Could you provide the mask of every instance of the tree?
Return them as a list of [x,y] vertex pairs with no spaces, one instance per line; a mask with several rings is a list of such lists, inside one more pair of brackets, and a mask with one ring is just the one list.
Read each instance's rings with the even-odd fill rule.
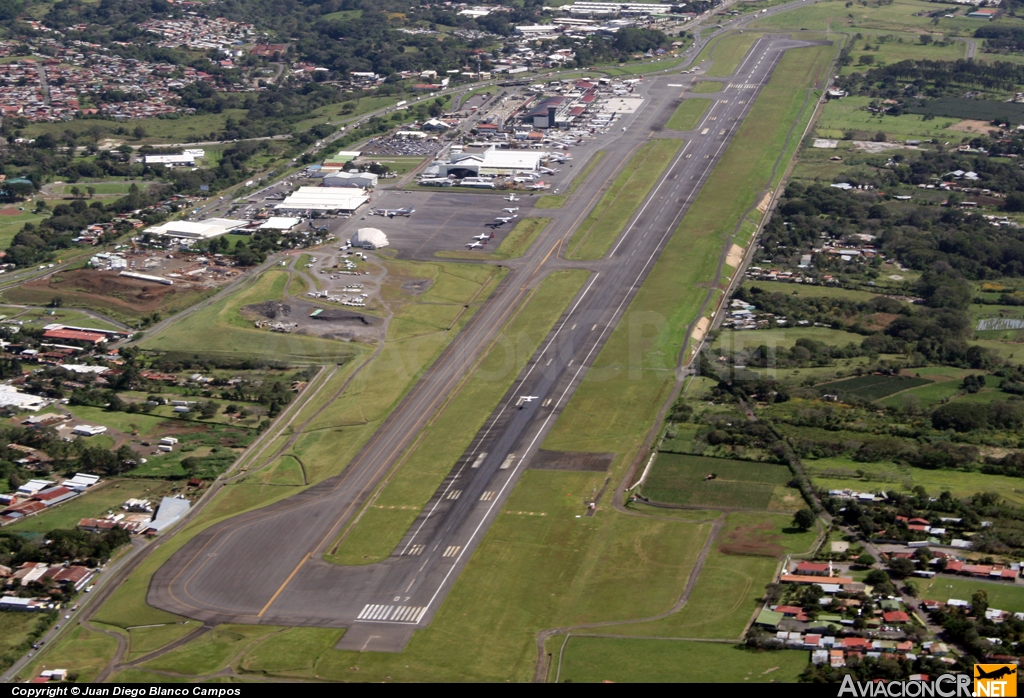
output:
[[805,508],[796,512],[793,518],[793,524],[802,531],[806,531],[814,525],[817,518],[814,512],[809,509]]
[[884,132],[879,131],[873,138],[873,142],[887,142],[887,136]]
[[977,590],[972,594],[971,603],[972,614],[979,619],[984,618],[986,612],[988,608],[988,603],[987,592],[983,590]]
[[891,577],[897,579],[904,579],[912,574],[916,567],[914,563],[910,560],[899,558],[895,558],[890,560],[887,566]]
[[857,557],[855,561],[857,564],[866,567],[871,567],[875,562],[875,558],[871,555],[867,553],[863,553]]
[[865,583],[872,586],[877,586],[886,584],[890,581],[889,576],[885,571],[876,569],[870,571],[864,578]]

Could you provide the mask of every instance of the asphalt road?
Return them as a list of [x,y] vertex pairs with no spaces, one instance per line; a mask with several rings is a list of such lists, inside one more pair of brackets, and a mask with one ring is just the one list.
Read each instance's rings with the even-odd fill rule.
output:
[[[810,43],[767,36],[759,39],[697,128],[683,136],[688,141],[605,259],[587,264],[562,261],[556,253],[630,154],[669,118],[682,89],[693,76],[674,76],[643,80],[644,108],[616,123],[626,130],[605,147],[608,152],[524,258],[506,263],[513,271],[342,473],[290,498],[214,525],[185,544],[154,576],[147,601],[158,608],[212,623],[233,622],[349,628],[338,647],[363,650],[398,651],[414,631],[429,622],[559,414],[602,347],[786,49]],[[591,277],[389,558],[378,564],[347,568],[323,562],[321,556],[401,453],[410,446],[419,431],[537,282],[550,270],[574,266],[592,269]]]

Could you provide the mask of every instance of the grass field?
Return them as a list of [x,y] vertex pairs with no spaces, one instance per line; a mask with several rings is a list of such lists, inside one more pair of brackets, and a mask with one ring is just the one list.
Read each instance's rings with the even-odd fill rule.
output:
[[589,159],[584,167],[572,180],[569,186],[562,194],[552,195],[545,195],[538,198],[535,204],[535,208],[542,209],[561,208],[570,195],[574,193],[578,186],[582,184],[605,155],[607,151],[597,150]]
[[[130,133],[140,126],[144,129],[147,135],[140,140],[144,143],[181,142],[196,142],[209,140],[211,135],[224,129],[226,122],[230,117],[239,122],[247,112],[243,109],[225,109],[220,113],[214,113],[186,116],[175,119],[160,119],[156,118],[133,120],[129,129],[121,121],[86,119],[52,123],[31,123],[23,130],[25,138],[33,138],[45,133],[51,133],[59,138],[67,129],[77,133],[87,132],[97,126],[106,130],[112,138],[133,142],[140,142]],[[119,136],[115,133],[121,128],[127,128],[128,134]]]
[[[660,502],[724,508],[767,509],[776,486],[783,485],[793,477],[788,466],[667,453],[660,452],[642,488],[643,495]],[[711,472],[718,476],[712,480],[704,480]]]
[[704,93],[714,93],[722,91],[726,87],[724,83],[713,81],[702,81],[704,82],[699,82],[691,88],[691,92],[703,94]]
[[[48,214],[34,214],[27,204],[32,202],[26,202],[24,206],[26,211],[20,211],[12,215],[0,215],[0,246],[4,249],[8,248],[15,235],[21,230],[25,223],[30,223],[37,224],[42,220],[48,217]],[[8,208],[17,209],[19,206],[14,205],[10,206],[0,206],[0,208]]]
[[[705,297],[707,284],[712,281],[725,243],[745,213],[761,199],[765,190],[781,175],[781,169],[772,176],[775,163],[784,149],[782,163],[791,157],[810,111],[805,104],[808,87],[824,77],[834,49],[830,46],[788,51],[687,214],[677,229],[634,300],[545,441],[544,449],[616,452],[632,459],[672,387],[677,359],[687,339],[687,328],[695,319]],[[791,127],[796,135],[784,148]],[[617,406],[613,412],[606,409],[609,403]]]
[[684,141],[673,139],[656,139],[642,145],[617,177],[587,218],[580,225],[568,243],[567,254],[568,259],[599,259],[604,255],[632,217],[682,146]]
[[834,346],[844,347],[852,343],[859,346],[865,337],[859,334],[829,328],[811,327],[797,327],[795,328],[781,328],[758,330],[722,330],[712,345],[713,349],[735,351],[747,348],[752,348],[764,345],[771,347],[788,348],[792,347],[798,339],[810,339]]
[[840,395],[849,396],[855,396],[867,400],[877,400],[904,390],[924,385],[930,382],[926,379],[908,376],[865,375],[824,384],[824,387]]
[[[78,674],[78,681],[85,683],[93,681],[115,653],[117,642],[113,637],[87,629],[80,625],[62,636],[46,655],[41,656],[21,670],[17,676],[27,679],[37,676],[45,668],[63,668]],[[59,657],[59,662],[49,661],[53,657]]]
[[[794,683],[807,664],[806,653],[797,651],[757,652],[722,643],[571,636],[565,648],[558,681],[578,683],[609,681],[620,683],[772,683]],[[562,645],[564,636],[556,636],[549,641],[548,650],[557,654]],[[548,681],[555,681],[554,667]]]
[[110,510],[116,512],[128,498],[142,498],[157,503],[161,497],[170,493],[172,487],[171,483],[158,480],[116,479],[106,484],[90,490],[78,497],[36,515],[28,517],[6,527],[5,530],[20,532],[46,532],[56,529],[74,529],[81,518],[105,516]]
[[[813,4],[790,12],[777,14],[751,23],[752,28],[773,29],[797,29],[826,30],[830,27],[837,30],[843,27],[914,33],[920,34],[924,31],[941,33],[947,36],[969,36],[980,26],[993,26],[1020,27],[1024,24],[1021,19],[1006,17],[994,20],[967,19],[961,11],[953,18],[939,17],[937,22],[927,15],[937,10],[935,4],[921,0],[900,0],[884,5],[867,4],[848,6],[841,0]],[[955,10],[951,5],[939,6],[949,14]]]
[[987,582],[978,580],[937,576],[931,580],[926,579],[914,580],[918,585],[920,598],[945,602],[952,598],[969,600],[975,591],[984,590],[988,597],[989,607],[1013,613],[1024,612],[1024,587],[1012,584]]
[[363,511],[359,522],[351,526],[335,553],[324,559],[341,564],[364,564],[386,559],[485,421],[587,278],[587,273],[580,270],[558,272],[547,278],[497,339],[477,368],[460,387],[445,409],[424,432],[423,436],[382,491],[376,501]]
[[711,105],[712,100],[704,98],[691,98],[683,101],[665,124],[666,129],[685,131],[691,130],[696,127],[702,117]]
[[712,64],[705,74],[710,77],[725,77],[733,74],[756,40],[760,38],[760,34],[747,32],[743,33],[730,33],[717,40],[710,48],[710,56],[712,60]]
[[847,299],[857,301],[866,301],[876,297],[881,294],[865,291],[828,286],[823,286],[803,284],[797,284],[782,282],[752,281],[743,284],[748,288],[759,288],[771,293],[783,293],[803,297],[827,297]]
[[217,625],[212,631],[181,647],[144,663],[141,668],[168,671],[186,675],[200,675],[211,674],[229,665],[231,659],[257,640],[274,632],[280,632],[280,629],[268,626],[238,625]]
[[885,134],[888,140],[929,139],[933,138],[947,140],[953,143],[958,143],[968,134],[948,128],[960,120],[949,118],[937,118],[926,121],[923,115],[905,113],[899,116],[873,114],[865,109],[871,100],[867,97],[849,96],[840,100],[830,100],[823,110],[815,128],[816,135],[823,138],[842,138],[846,132],[853,132],[855,139],[868,140],[880,132]]

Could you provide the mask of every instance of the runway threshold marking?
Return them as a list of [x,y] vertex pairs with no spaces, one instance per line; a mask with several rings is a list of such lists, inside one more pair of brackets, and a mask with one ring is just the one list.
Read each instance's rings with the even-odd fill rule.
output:
[[452,490],[447,493],[445,498],[449,500],[457,500],[461,494],[461,490]]
[[454,557],[461,550],[461,546],[451,545],[453,546],[448,546],[442,555],[442,557]]
[[259,613],[257,617],[262,617],[265,613],[295,576],[311,555],[311,553],[307,553],[300,562],[273,595]]
[[420,555],[424,552],[425,548],[425,544],[416,544],[409,547],[408,550],[403,552],[404,555],[416,556]]
[[480,501],[492,501],[497,491],[486,491],[480,496]]

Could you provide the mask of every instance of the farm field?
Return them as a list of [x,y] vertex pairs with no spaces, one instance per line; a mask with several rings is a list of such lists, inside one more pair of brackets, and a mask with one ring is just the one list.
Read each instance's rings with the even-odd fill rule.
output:
[[[785,485],[793,476],[787,466],[668,453],[659,453],[642,489],[643,495],[655,501],[709,507],[756,509],[767,509],[776,486]],[[705,479],[711,472],[718,476],[712,480]]]
[[854,396],[871,401],[880,399],[901,391],[924,385],[930,382],[926,379],[908,376],[865,375],[824,384],[823,387],[838,394],[848,396]]
[[681,131],[686,131],[694,129],[708,109],[712,102],[710,99],[702,98],[691,98],[683,101],[665,124],[666,129]]
[[[794,683],[807,664],[806,651],[757,652],[722,643],[573,636],[566,643],[560,670],[557,675],[559,681],[577,683],[611,681],[618,683],[740,683]],[[565,639],[563,635],[549,639],[548,650],[557,653]],[[558,667],[555,661],[548,681],[554,681]]]
[[115,479],[105,484],[96,486],[80,496],[36,515],[27,517],[4,528],[5,531],[43,533],[57,529],[74,529],[82,518],[105,516],[110,511],[117,512],[126,500],[132,498],[146,499],[155,504],[159,502],[159,498],[172,493],[173,483],[157,480],[129,479]]
[[[839,457],[814,460],[803,459],[804,468],[816,486],[828,489],[844,489],[865,490],[894,489],[907,493],[917,486],[923,486],[931,496],[937,496],[944,490],[949,490],[954,497],[969,497],[978,492],[996,492],[1010,502],[1018,506],[1024,505],[1024,483],[1018,478],[999,475],[989,475],[978,472],[921,469],[889,463],[860,463],[848,458]],[[858,477],[857,471],[864,472],[864,477]]]
[[599,259],[603,256],[624,228],[682,146],[684,141],[676,139],[656,139],[645,144],[639,148],[588,216],[580,225],[569,240],[566,257],[570,259]]

